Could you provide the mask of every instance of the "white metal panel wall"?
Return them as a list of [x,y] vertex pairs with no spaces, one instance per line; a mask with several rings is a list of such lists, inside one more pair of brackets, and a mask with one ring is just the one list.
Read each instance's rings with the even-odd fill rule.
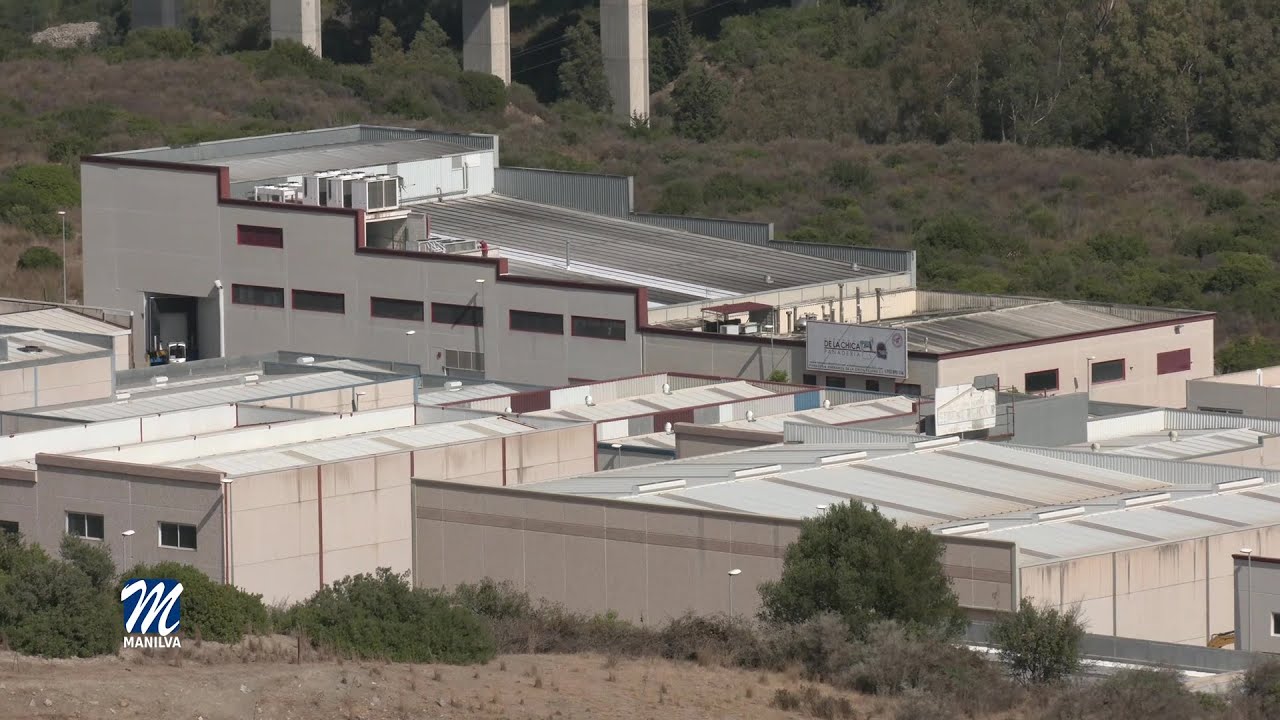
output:
[[761,398],[734,403],[729,406],[734,419],[745,419],[748,411],[753,412],[756,417],[761,417],[791,412],[795,410],[795,397],[791,395]]
[[187,435],[197,435],[230,429],[236,427],[236,404],[227,404],[200,409],[205,411],[184,411],[151,416],[141,418],[142,440],[146,441],[179,437]]
[[140,421],[136,418],[85,425],[74,425],[0,437],[0,462],[12,462],[31,459],[36,452],[59,454],[95,447],[102,447],[133,443],[140,439]]
[[1087,437],[1090,442],[1104,440],[1138,434],[1158,433],[1164,430],[1166,426],[1165,410],[1161,409],[1137,414],[1116,416],[1089,421],[1087,428]]
[[596,426],[597,430],[597,439],[600,441],[612,440],[620,438],[627,437],[630,432],[630,425],[627,419],[618,420],[598,423]]
[[467,409],[502,413],[506,411],[506,408],[511,406],[511,398],[508,394],[504,396],[477,400],[458,406]]

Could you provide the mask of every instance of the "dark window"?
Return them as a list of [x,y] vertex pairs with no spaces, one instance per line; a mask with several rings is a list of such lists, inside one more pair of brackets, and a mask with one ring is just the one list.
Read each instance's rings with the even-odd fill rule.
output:
[[616,340],[626,340],[626,321],[580,316],[572,316],[572,334],[576,336]]
[[413,321],[424,321],[424,303],[420,301],[405,300],[388,298],[371,297],[371,313],[373,317]]
[[283,289],[263,286],[232,284],[232,303],[239,304],[281,308],[285,306]]
[[1274,636],[1280,636],[1280,613],[1272,612],[1272,625],[1271,634]]
[[469,305],[461,305],[442,303],[431,303],[432,323],[480,327],[484,325],[483,308]]
[[1236,409],[1220,408],[1200,406],[1196,409],[1200,412],[1204,412],[1224,414],[1241,415],[1243,414],[1241,409]]
[[815,374],[803,374],[802,378],[802,382],[804,385],[817,386],[817,378]]
[[1157,374],[1166,374],[1186,371],[1191,369],[1191,353],[1189,348],[1159,353],[1157,356]]
[[344,294],[294,289],[293,294],[292,305],[294,310],[300,310],[341,314],[345,314],[345,298]]
[[1058,369],[1048,370],[1026,373],[1024,377],[1024,389],[1026,393],[1034,393],[1059,390],[1059,373]]
[[447,368],[484,373],[484,353],[449,349],[445,349],[445,368]]
[[921,388],[919,384],[915,384],[895,383],[895,387],[894,391],[896,394],[914,397],[921,397]]
[[865,389],[868,391],[879,392],[881,388],[879,380],[871,379],[866,379],[865,382]]
[[244,225],[237,225],[237,244],[242,245],[272,248],[283,248],[283,228],[278,228]]
[[846,388],[846,380],[844,377],[826,376],[825,383],[827,387],[841,389]]
[[105,536],[104,529],[104,519],[102,515],[79,513],[67,513],[67,534],[83,538],[102,540]]
[[559,314],[546,313],[530,311],[510,310],[510,329],[521,331],[563,335],[564,330],[563,323],[563,316]]
[[1126,377],[1126,368],[1124,359],[1119,359],[1100,362],[1096,362],[1091,365],[1091,384],[1097,384],[1118,381],[1123,381]]
[[15,521],[0,521],[0,532],[15,535],[20,534],[19,523]]
[[159,527],[159,545],[163,547],[180,549],[197,550],[196,538],[197,532],[196,526],[183,524],[160,522]]

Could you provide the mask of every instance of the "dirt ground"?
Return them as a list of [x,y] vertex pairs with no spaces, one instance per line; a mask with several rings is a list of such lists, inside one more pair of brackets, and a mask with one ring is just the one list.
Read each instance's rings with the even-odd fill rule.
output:
[[[507,718],[667,720],[714,718],[768,719],[805,717],[770,707],[778,688],[798,689],[802,684],[789,675],[747,672],[656,660],[615,660],[593,655],[557,656],[502,656],[486,665],[470,667],[344,662],[304,657],[301,664],[282,638],[273,646],[219,648],[208,642],[201,648],[184,647],[182,658],[130,651],[123,656],[82,660],[42,660],[0,652],[0,718],[155,719],[222,720],[344,718],[380,720],[407,718]],[[892,718],[893,705],[885,700],[848,695],[860,718]]]

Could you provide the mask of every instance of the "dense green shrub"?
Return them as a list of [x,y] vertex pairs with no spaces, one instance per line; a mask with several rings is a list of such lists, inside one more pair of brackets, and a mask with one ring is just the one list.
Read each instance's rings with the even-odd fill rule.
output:
[[1241,696],[1240,703],[1244,709],[1251,713],[1250,717],[1265,718],[1280,717],[1280,660],[1269,658],[1257,663],[1245,673],[1239,685],[1237,694]]
[[320,590],[291,613],[295,629],[303,631],[313,644],[357,657],[383,659],[400,662],[429,662],[463,664],[487,662],[495,653],[494,636],[475,613],[451,602],[447,596],[434,591],[411,587],[406,574],[399,575],[380,567],[375,574],[362,574],[346,577]]
[[124,59],[142,59],[165,58],[177,60],[189,57],[196,52],[196,47],[190,33],[183,29],[171,28],[138,28],[130,32],[122,48]]
[[261,595],[247,593],[231,585],[213,581],[196,567],[182,563],[165,562],[152,565],[138,565],[128,571],[121,579],[121,583],[131,578],[172,578],[182,583],[182,625],[184,632],[190,635],[198,632],[202,639],[226,643],[237,643],[247,633],[262,633],[269,630],[268,612],[261,599]]
[[[95,585],[95,580],[114,576],[114,568],[109,561],[104,565],[100,554],[91,552],[82,547],[84,541],[75,540],[63,544],[63,550],[68,559],[52,559],[39,546],[25,544],[18,536],[3,534],[0,538],[0,628],[10,648],[22,653],[54,657],[87,657],[112,653],[118,649],[124,631],[118,595],[113,597],[109,588]],[[96,575],[92,578],[82,567],[88,568]]]
[[102,543],[93,543],[71,535],[64,535],[60,545],[60,557],[84,573],[89,579],[93,587],[97,590],[105,592],[113,588],[116,569],[109,550]]
[[473,71],[464,71],[458,77],[458,86],[468,108],[474,111],[483,112],[502,109],[506,106],[507,96],[506,87],[502,80],[491,74]]
[[828,611],[838,614],[852,633],[862,636],[876,620],[896,620],[921,627],[938,628],[947,633],[958,632],[966,623],[942,566],[943,545],[939,537],[925,530],[904,526],[857,502],[836,504],[821,515],[804,521],[799,538],[786,551],[781,579],[761,584],[762,615],[769,620],[796,623]]
[[1022,598],[1018,611],[1000,617],[992,628],[991,639],[1000,652],[1000,656],[1015,677],[1026,683],[1041,684],[1059,681],[1075,673],[1079,668],[1081,660],[1081,645],[1085,632],[1078,607],[1063,611],[1048,607],[1038,609],[1028,598]]
[[700,142],[707,142],[723,134],[727,125],[724,109],[730,94],[729,86],[699,66],[695,66],[678,80],[672,92],[674,130],[678,135]]
[[19,257],[17,267],[24,270],[59,269],[63,266],[63,259],[58,253],[48,247],[40,246],[34,246],[23,251]]
[[832,163],[827,172],[828,177],[834,185],[845,191],[854,191],[864,194],[870,194],[875,188],[875,177],[874,172],[867,163],[845,159],[839,159]]
[[1099,681],[1081,683],[1060,694],[1049,707],[1045,717],[1051,720],[1110,720],[1117,717],[1126,720],[1201,720],[1215,716],[1214,708],[1207,707],[1185,685],[1177,672],[1132,669],[1119,671],[1115,674]]

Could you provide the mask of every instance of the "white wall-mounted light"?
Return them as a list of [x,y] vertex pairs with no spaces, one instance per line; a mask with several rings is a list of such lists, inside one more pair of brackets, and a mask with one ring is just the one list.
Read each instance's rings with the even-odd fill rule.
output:
[[736,568],[728,571],[728,576],[737,576],[743,573],[741,569]]
[[121,533],[122,536],[126,537],[130,537],[134,535],[135,531],[131,529],[130,530],[126,530],[122,532]]

